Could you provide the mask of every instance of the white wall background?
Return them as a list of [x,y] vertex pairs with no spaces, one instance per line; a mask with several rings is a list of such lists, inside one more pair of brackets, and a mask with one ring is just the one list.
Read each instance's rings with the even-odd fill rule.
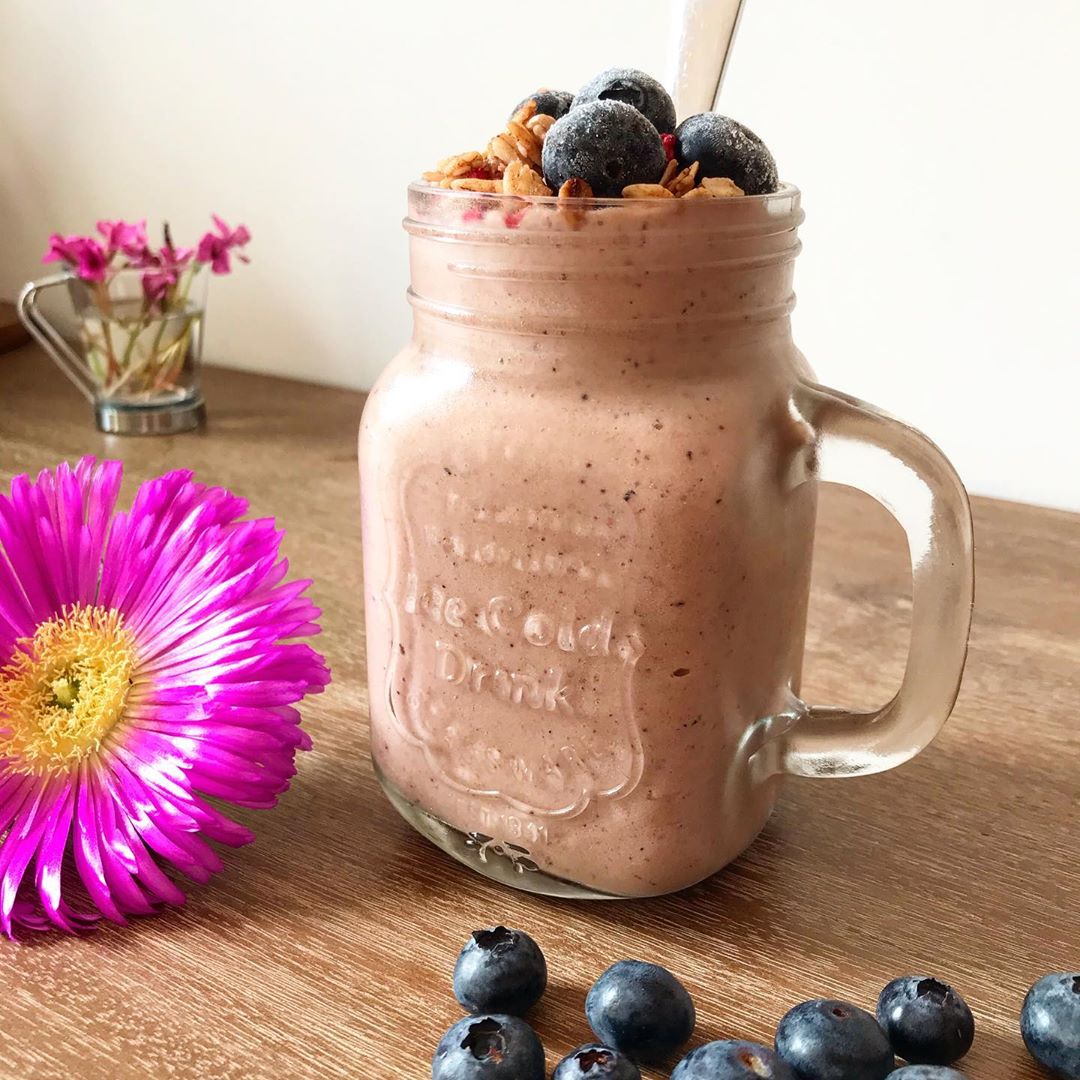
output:
[[[405,241],[399,228],[405,183],[445,153],[481,145],[516,99],[541,84],[572,88],[609,63],[634,65],[665,75],[666,0],[594,0],[569,6],[477,4],[459,0],[308,0],[184,0],[180,5],[128,0],[4,0],[0,25],[0,296],[10,296],[34,273],[48,232],[85,230],[100,216],[168,218],[178,238],[196,235],[211,210],[252,227],[254,263],[212,289],[207,355],[223,363],[354,387],[367,386],[407,334]],[[749,0],[721,107],[758,131],[773,148],[785,177],[803,187],[808,215],[798,280],[797,338],[824,381],[874,401],[926,430],[946,449],[974,491],[1080,509],[1077,401],[1080,397],[1080,2],[1072,0],[915,0],[894,4],[849,0]]]

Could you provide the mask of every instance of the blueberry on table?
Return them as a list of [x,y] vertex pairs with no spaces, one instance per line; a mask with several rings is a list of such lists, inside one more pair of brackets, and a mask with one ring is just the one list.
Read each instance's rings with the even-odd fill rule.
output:
[[968,1080],[965,1075],[957,1070],[943,1065],[916,1064],[903,1067],[889,1074],[889,1080]]
[[655,127],[636,109],[621,102],[604,100],[577,106],[551,126],[544,140],[542,155],[544,176],[549,187],[557,191],[565,181],[575,178],[587,181],[597,197],[619,196],[625,186],[638,183],[657,183],[663,174],[667,161],[662,141]]
[[660,1063],[680,1048],[691,1035],[695,1022],[695,1010],[689,994],[675,976],[660,966],[635,960],[623,960],[609,967],[590,989],[586,1001],[586,1015],[590,1026],[601,1042],[616,1048],[632,1058],[650,1064]]
[[1029,1052],[1036,1061],[1062,1080],[1080,1080],[1080,972],[1050,974],[1037,981],[1026,994],[1021,1013],[1021,1034]]
[[535,101],[537,106],[537,114],[548,115],[556,119],[560,118],[570,110],[574,101],[574,95],[570,92],[545,89],[541,89],[521,100],[510,113],[511,118],[516,114],[518,110],[530,100]]
[[538,1037],[529,1025],[519,1018],[507,1015],[491,1014],[465,1018],[453,1025],[441,1039],[432,1061],[432,1080],[545,1080],[545,1062],[543,1048]]
[[864,1010],[846,1002],[829,999],[815,999],[796,1006],[781,1019],[776,1034],[776,1051],[792,1068],[799,1080],[881,1080],[894,1071],[895,1058],[887,1037],[873,1016]]
[[632,1060],[616,1049],[596,1043],[590,1043],[579,1047],[560,1061],[553,1073],[552,1080],[641,1080],[641,1073]]
[[776,190],[778,183],[777,165],[771,153],[759,137],[737,121],[717,113],[701,113],[687,118],[675,129],[675,154],[681,165],[685,167],[697,161],[699,165],[699,178],[714,177],[728,177],[748,195],[765,194]]
[[547,967],[543,953],[535,941],[523,931],[498,926],[474,931],[458,956],[453,972],[453,992],[462,1007],[471,1013],[492,1012],[522,1015],[541,997],[547,985]]
[[752,1042],[740,1040],[722,1040],[709,1043],[691,1050],[677,1065],[671,1075],[671,1080],[770,1080],[795,1080],[795,1075],[790,1066],[771,1049]]
[[672,99],[665,88],[654,78],[639,70],[622,68],[611,68],[594,77],[580,89],[574,100],[575,107],[596,101],[617,101],[630,105],[645,116],[661,134],[673,132],[676,124],[676,112]]
[[877,1021],[885,1032],[896,1054],[910,1063],[947,1065],[961,1058],[971,1048],[975,1031],[974,1018],[964,999],[949,985],[933,978],[909,976],[893,980],[881,990],[876,1009]]

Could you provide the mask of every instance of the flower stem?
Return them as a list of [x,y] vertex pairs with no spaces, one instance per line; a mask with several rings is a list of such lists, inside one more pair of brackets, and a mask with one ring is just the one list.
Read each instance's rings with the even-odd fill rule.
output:
[[[178,375],[186,358],[187,342],[195,315],[193,314],[188,317],[180,334],[173,344],[182,343],[177,350],[176,359],[171,358],[167,368],[164,363],[151,389],[156,390],[162,389]],[[191,287],[200,268],[198,264],[194,264],[182,277],[182,284],[178,283],[178,295],[174,297],[171,306],[175,306],[178,314],[185,310]],[[153,347],[153,355],[157,355],[165,325],[163,320]]]
[[179,290],[179,296],[174,296],[172,300],[167,304],[163,302],[161,306],[162,319],[150,351],[151,360],[157,356],[160,345],[166,326],[166,313],[167,309],[175,306],[179,312],[182,312],[186,304],[192,281],[197,271],[197,266],[186,273],[183,288]]
[[111,335],[112,303],[108,292],[107,281],[97,282],[94,290],[97,295],[97,306],[101,316],[103,339],[106,345],[108,364],[106,380],[111,380],[119,371],[119,366],[116,358]]
[[129,334],[129,338],[121,364],[126,369],[130,361],[135,344],[143,331],[148,325],[148,320],[151,306],[150,302],[144,299],[136,328],[134,333]]
[[189,345],[188,339],[196,316],[192,315],[187,318],[181,334],[166,352],[175,354],[168,367],[164,367],[151,388],[153,390],[172,388],[174,381],[182,369],[187,356]]

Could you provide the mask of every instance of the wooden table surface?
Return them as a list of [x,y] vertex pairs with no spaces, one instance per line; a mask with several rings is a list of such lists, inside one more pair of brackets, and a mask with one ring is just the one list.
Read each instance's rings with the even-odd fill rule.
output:
[[[780,1015],[800,999],[830,994],[871,1007],[882,984],[900,973],[930,973],[954,982],[975,1010],[979,1033],[964,1068],[972,1080],[1036,1078],[1018,1035],[1018,1010],[1027,985],[1046,971],[1080,967],[1080,515],[975,499],[978,597],[967,673],[955,715],[938,740],[913,763],[881,777],[844,781],[792,780],[762,838],[729,869],[683,894],[656,900],[589,904],[546,900],[504,890],[466,871],[411,831],[381,797],[368,759],[355,440],[362,395],[221,370],[206,373],[211,428],[202,434],[138,441],[95,433],[85,404],[38,352],[28,348],[0,358],[0,482],[89,452],[125,460],[128,486],[173,467],[186,467],[249,498],[254,512],[279,518],[295,573],[315,578],[334,684],[304,710],[316,748],[301,758],[295,784],[275,811],[239,814],[259,832],[255,845],[226,855],[227,870],[207,887],[193,887],[185,908],[78,939],[42,934],[25,945],[0,944],[0,1076],[97,1078],[428,1077],[430,1053],[445,1027],[461,1015],[448,989],[453,957],[471,929],[499,921],[529,930],[547,951],[552,985],[531,1018],[548,1048],[549,1066],[589,1035],[581,1008],[589,984],[611,961],[628,956],[660,961],[684,979],[698,1006],[696,1041],[735,1036],[770,1041]],[[899,534],[885,515],[861,497],[838,491],[822,500],[805,688],[809,701],[876,705],[897,686],[906,646],[907,576]]]
[[30,340],[28,334],[18,318],[14,305],[4,301],[0,301],[0,354],[25,344]]

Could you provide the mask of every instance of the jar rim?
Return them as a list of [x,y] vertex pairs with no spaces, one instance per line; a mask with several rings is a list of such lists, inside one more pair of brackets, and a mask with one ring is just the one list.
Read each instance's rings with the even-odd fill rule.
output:
[[[569,199],[560,198],[556,195],[525,195],[443,188],[426,181],[413,181],[408,186],[408,194],[465,202],[471,201],[492,207],[511,202],[582,209],[625,207],[640,207],[643,202],[653,205],[686,205],[687,201],[680,199],[646,200],[617,197],[584,197]],[[799,187],[782,180],[774,191],[757,195],[745,195],[736,197],[689,200],[690,203],[741,205],[751,204],[760,205],[778,201],[799,201],[801,194]]]

